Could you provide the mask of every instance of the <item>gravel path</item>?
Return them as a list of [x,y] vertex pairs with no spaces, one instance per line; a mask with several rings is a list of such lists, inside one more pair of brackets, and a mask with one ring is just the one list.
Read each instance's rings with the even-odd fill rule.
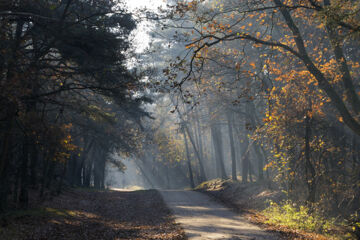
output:
[[265,231],[255,225],[250,223],[243,217],[233,212],[220,204],[213,201],[207,196],[198,192],[190,191],[167,190],[160,192],[164,200],[175,215],[176,221],[178,223],[183,227],[188,238],[192,240],[201,239],[203,240],[208,239],[234,239],[248,240],[252,239],[261,240],[270,240],[281,239],[279,236]]

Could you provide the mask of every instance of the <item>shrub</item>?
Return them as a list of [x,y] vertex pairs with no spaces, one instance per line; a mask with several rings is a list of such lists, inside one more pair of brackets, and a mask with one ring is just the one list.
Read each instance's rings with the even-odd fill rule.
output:
[[298,206],[294,203],[288,200],[280,204],[274,203],[276,202],[269,201],[270,205],[269,207],[265,209],[262,213],[268,218],[267,223],[271,224],[282,225],[286,226],[293,229],[300,229],[305,231],[321,233],[327,233],[334,228],[335,223],[335,219],[327,219],[323,217],[316,213],[316,211],[311,211],[309,207],[305,206]]

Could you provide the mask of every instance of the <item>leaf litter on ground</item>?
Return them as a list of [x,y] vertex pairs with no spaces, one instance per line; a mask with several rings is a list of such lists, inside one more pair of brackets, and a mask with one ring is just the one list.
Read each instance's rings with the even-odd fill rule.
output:
[[91,191],[84,189],[71,189],[56,197],[51,201],[44,202],[27,211],[18,211],[7,215],[6,219],[0,227],[0,239],[8,240],[24,239],[28,240],[33,239],[74,239],[78,240],[85,239],[93,240],[104,239],[170,239],[179,240],[186,239],[183,231],[180,226],[175,223],[171,213],[156,190],[128,191]]

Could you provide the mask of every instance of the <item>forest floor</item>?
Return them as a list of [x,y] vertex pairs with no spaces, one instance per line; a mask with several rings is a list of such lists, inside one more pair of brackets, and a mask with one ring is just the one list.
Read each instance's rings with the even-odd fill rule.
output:
[[33,239],[75,239],[79,240],[86,239],[178,239],[186,239],[183,230],[175,223],[171,213],[164,203],[160,194],[155,190],[129,191],[98,191],[86,189],[71,189],[50,201],[46,201],[28,210],[10,212],[5,216],[0,217],[0,240]]
[[245,184],[238,182],[234,182],[231,180],[214,179],[203,183],[196,188],[197,191],[208,195],[215,201],[225,205],[246,218],[250,222],[258,225],[265,230],[279,233],[284,239],[299,240],[321,240],[336,239],[338,238],[327,237],[320,234],[307,232],[297,229],[293,229],[286,226],[276,225],[267,223],[267,218],[260,212],[267,207],[269,200],[278,203],[285,199],[285,195],[281,191],[275,190],[271,190],[265,186],[255,183],[249,183]]

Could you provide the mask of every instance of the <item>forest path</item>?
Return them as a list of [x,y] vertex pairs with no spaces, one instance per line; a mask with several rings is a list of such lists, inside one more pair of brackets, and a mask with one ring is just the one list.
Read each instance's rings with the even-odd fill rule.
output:
[[248,240],[252,239],[261,240],[265,239],[268,240],[280,239],[280,237],[274,234],[265,231],[255,225],[250,223],[243,217],[233,212],[227,208],[215,202],[205,195],[201,193],[193,191],[177,190],[160,190],[161,195],[168,206],[174,214],[176,219],[175,221],[183,227],[188,238],[192,240],[199,239],[234,239]]

